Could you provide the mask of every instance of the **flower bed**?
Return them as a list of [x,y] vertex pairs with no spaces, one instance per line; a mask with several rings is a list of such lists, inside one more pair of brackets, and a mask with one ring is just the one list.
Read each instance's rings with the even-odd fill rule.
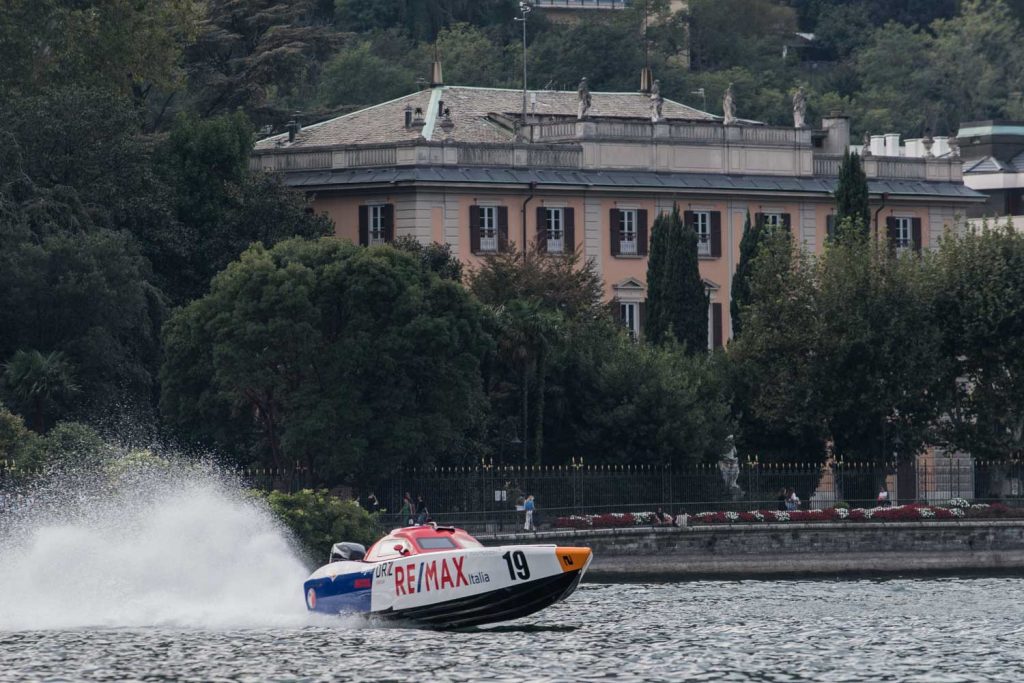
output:
[[[740,523],[764,523],[793,522],[797,523],[846,521],[851,522],[903,521],[1001,518],[1024,517],[1024,511],[1001,504],[972,504],[962,499],[954,499],[945,506],[914,504],[885,507],[847,509],[842,507],[824,509],[789,511],[768,510],[703,512],[688,517],[689,525],[720,525]],[[556,518],[555,526],[559,528],[590,529],[617,528],[652,525],[654,521],[654,513],[646,512],[612,513],[594,515],[577,515]]]

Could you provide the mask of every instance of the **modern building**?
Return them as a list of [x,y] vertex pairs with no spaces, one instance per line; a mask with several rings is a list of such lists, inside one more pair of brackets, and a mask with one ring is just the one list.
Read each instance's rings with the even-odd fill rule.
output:
[[[850,121],[839,113],[825,118],[819,130],[769,126],[742,120],[726,126],[720,117],[665,98],[659,115],[650,94],[642,92],[592,92],[590,109],[583,111],[576,91],[528,91],[443,85],[439,65],[435,63],[433,84],[427,89],[318,124],[259,141],[252,157],[253,168],[281,172],[286,183],[309,193],[315,210],[332,217],[338,237],[370,246],[404,235],[447,244],[470,267],[497,251],[535,244],[553,257],[574,250],[593,261],[604,280],[609,301],[617,302],[622,322],[637,334],[642,330],[650,230],[656,216],[677,206],[700,237],[700,269],[709,293],[709,347],[723,344],[730,336],[729,297],[745,221],[784,226],[808,251],[821,251],[832,226],[834,190],[842,154],[850,147]],[[963,184],[960,159],[901,155],[898,138],[865,159],[876,230],[892,239],[899,250],[930,248],[957,217],[986,200]]]
[[987,199],[984,203],[970,206],[966,215],[979,223],[984,219],[1001,224],[1010,219],[1017,229],[1024,227],[1024,121],[988,120],[962,123],[957,138],[963,159],[964,185],[983,194]]

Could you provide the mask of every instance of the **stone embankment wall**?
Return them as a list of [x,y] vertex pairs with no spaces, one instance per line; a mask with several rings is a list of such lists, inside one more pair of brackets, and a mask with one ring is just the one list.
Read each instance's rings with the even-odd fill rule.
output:
[[592,530],[569,530],[476,536],[486,545],[550,543],[559,545],[592,547],[594,556],[588,576],[606,579],[739,577],[864,574],[900,574],[923,572],[987,571],[1024,568],[1024,520],[977,521],[929,522],[774,524]]

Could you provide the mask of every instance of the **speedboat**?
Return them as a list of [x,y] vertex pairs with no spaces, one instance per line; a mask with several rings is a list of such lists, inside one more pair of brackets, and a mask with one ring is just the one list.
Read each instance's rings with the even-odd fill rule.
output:
[[329,563],[314,571],[304,584],[306,605],[309,611],[331,614],[364,613],[377,617],[402,620],[436,628],[455,628],[503,621],[527,616],[568,597],[576,589],[592,558],[591,548],[545,545],[517,545],[486,547],[462,529],[431,524],[395,529],[367,549],[357,543],[338,543],[333,546]]

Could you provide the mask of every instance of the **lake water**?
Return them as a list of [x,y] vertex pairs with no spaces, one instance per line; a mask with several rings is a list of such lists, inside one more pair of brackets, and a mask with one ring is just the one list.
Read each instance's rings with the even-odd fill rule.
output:
[[583,584],[569,600],[520,621],[458,632],[437,632],[387,626],[357,618],[323,618],[306,613],[300,585],[308,572],[267,510],[230,480],[205,470],[160,468],[157,472],[112,482],[109,473],[95,480],[58,481],[33,492],[29,510],[0,517],[0,681],[171,681],[482,681],[922,681],[1024,681],[1024,577],[816,581],[711,581],[651,584]]
[[0,632],[0,681],[52,680],[411,681],[445,680],[462,681],[929,681],[1019,681],[1024,679],[1023,580],[1016,577],[870,581],[699,582],[663,584],[585,584],[568,601],[518,622],[457,632],[438,632],[381,626],[359,620],[314,620],[275,624],[275,615],[250,614],[246,628],[187,629],[177,626]]

